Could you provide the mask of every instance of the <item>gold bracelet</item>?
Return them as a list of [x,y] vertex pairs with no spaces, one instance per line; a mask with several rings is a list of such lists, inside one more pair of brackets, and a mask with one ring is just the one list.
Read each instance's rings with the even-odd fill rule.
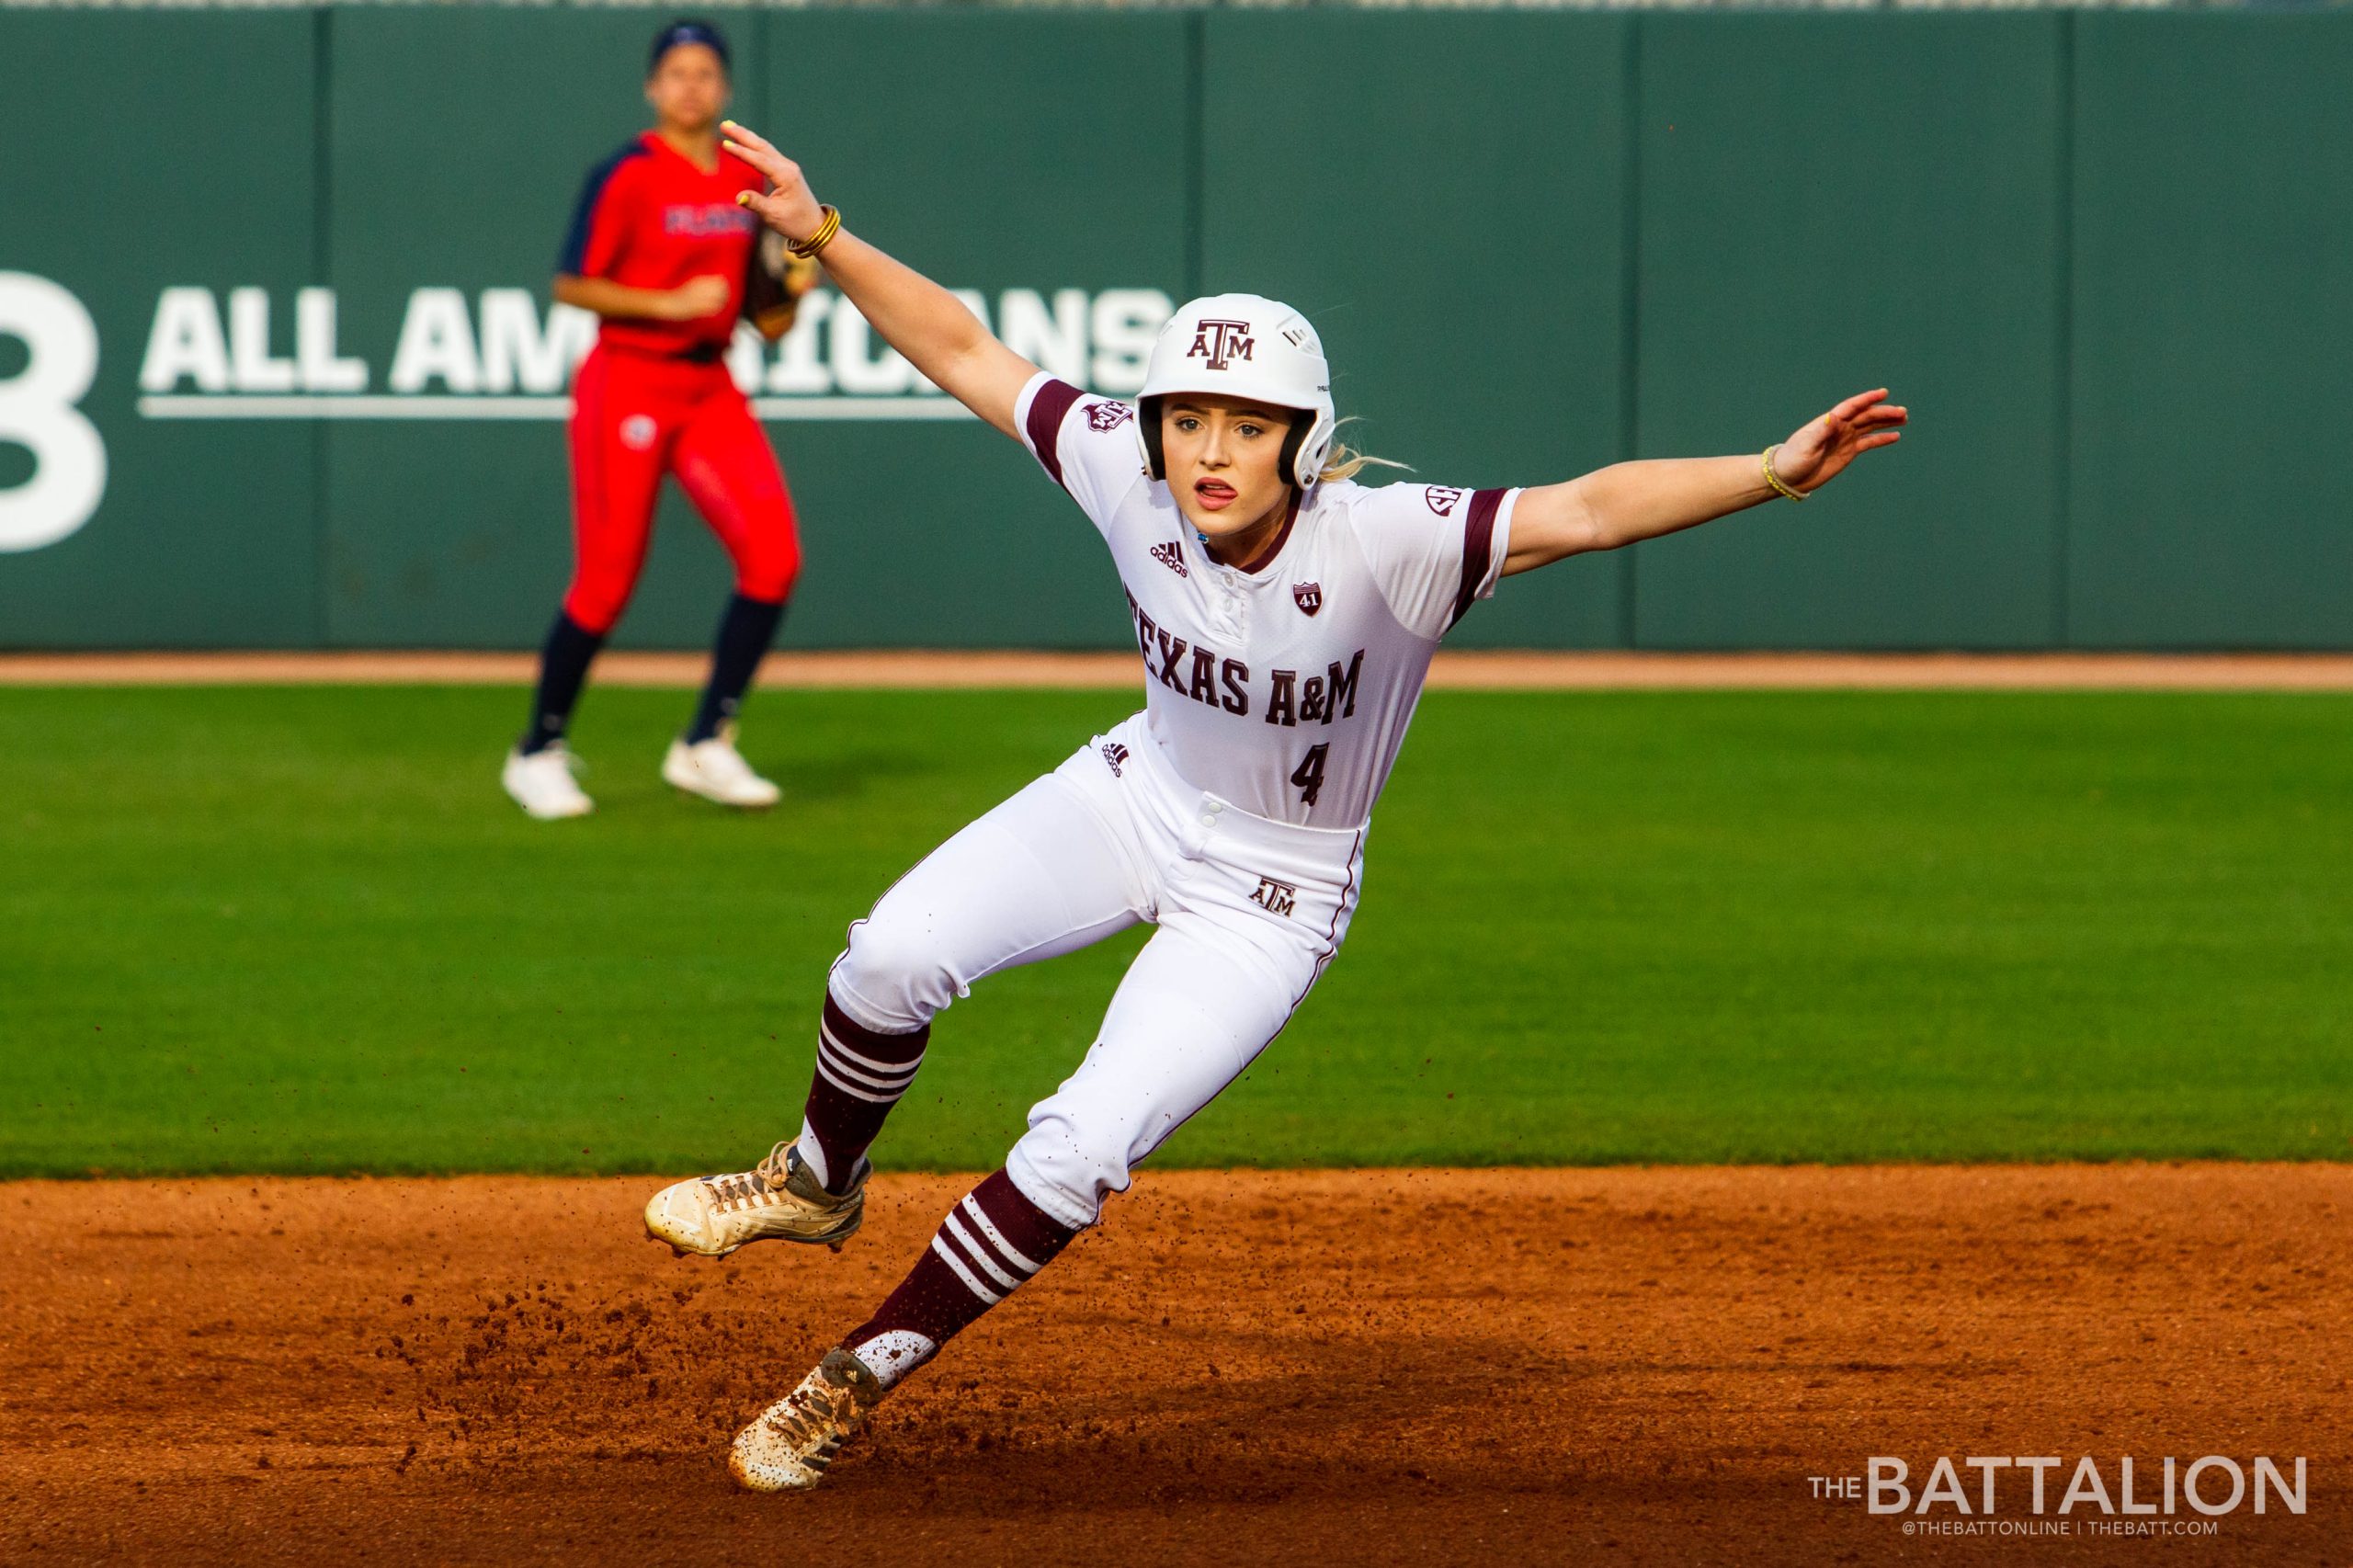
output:
[[819,228],[808,240],[798,243],[788,242],[787,248],[792,256],[805,259],[817,256],[835,237],[841,227],[841,219],[837,209],[829,204],[821,204],[824,220]]
[[1762,469],[1764,477],[1770,487],[1780,495],[1796,502],[1802,502],[1808,498],[1807,494],[1794,489],[1779,478],[1774,468],[1773,458],[1779,447],[1778,443],[1765,449],[1762,455]]

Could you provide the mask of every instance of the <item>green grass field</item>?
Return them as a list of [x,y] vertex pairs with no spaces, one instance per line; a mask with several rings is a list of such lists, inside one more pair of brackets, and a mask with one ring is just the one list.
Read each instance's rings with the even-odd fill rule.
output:
[[[2329,695],[1823,693],[1438,694],[1428,699],[1371,836],[1366,892],[1350,943],[1289,1033],[1160,1157],[1180,1164],[1673,1162],[2165,1156],[2353,1158],[2353,699]],[[0,690],[0,1174],[247,1171],[666,1171],[740,1165],[796,1127],[823,975],[848,922],[930,846],[1132,707],[1130,693],[765,693],[745,744],[789,789],[784,810],[748,819],[671,797],[653,773],[685,693],[597,690],[577,733],[601,813],[554,827],[523,821],[494,783],[519,693],[470,688]],[[926,1071],[879,1152],[898,1167],[989,1167],[1082,1051],[1134,938],[991,982],[942,1018]]]

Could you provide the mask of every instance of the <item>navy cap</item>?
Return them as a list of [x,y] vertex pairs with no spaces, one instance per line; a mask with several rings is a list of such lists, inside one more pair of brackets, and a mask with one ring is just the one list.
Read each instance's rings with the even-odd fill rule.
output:
[[674,21],[660,30],[654,40],[648,60],[648,75],[657,69],[668,51],[682,45],[699,44],[712,49],[724,67],[732,71],[730,51],[723,36],[714,25],[706,21],[689,18]]

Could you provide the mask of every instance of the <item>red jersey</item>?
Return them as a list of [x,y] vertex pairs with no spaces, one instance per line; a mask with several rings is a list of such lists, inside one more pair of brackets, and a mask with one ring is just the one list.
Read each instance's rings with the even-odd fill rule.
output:
[[557,266],[560,273],[650,290],[672,290],[701,275],[718,275],[729,280],[730,293],[723,308],[715,314],[686,322],[605,318],[599,331],[600,345],[648,353],[700,358],[725,351],[741,312],[758,226],[755,216],[736,203],[739,191],[762,191],[765,180],[752,166],[722,150],[716,170],[707,173],[649,131],[590,171]]

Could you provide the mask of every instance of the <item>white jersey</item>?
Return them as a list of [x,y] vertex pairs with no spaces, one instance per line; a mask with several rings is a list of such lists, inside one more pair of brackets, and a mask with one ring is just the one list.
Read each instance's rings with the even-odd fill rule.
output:
[[1279,538],[1248,572],[1214,562],[1164,483],[1147,477],[1131,404],[1090,395],[1043,372],[1026,385],[1015,412],[1026,445],[1101,531],[1124,585],[1147,679],[1147,728],[1179,778],[1257,817],[1304,826],[1350,828],[1363,825],[1395,761],[1438,642],[1472,603],[1492,594],[1505,560],[1516,490],[1476,490],[1404,482],[1372,489],[1345,481],[1313,485]]

